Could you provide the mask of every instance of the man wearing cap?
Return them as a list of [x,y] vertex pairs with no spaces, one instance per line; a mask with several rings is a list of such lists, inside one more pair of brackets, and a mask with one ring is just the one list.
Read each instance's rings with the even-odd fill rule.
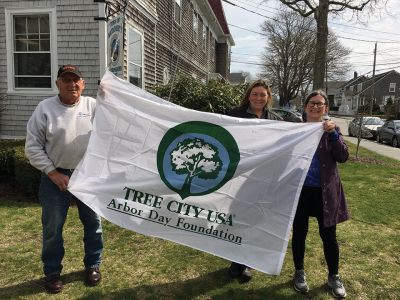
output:
[[78,208],[79,216],[84,228],[84,250],[85,280],[88,285],[95,286],[101,281],[101,275],[99,269],[103,247],[101,220],[97,214],[67,191],[69,179],[73,171],[85,153],[92,128],[92,124],[96,102],[95,98],[81,96],[85,86],[85,82],[78,67],[71,65],[64,65],[58,71],[56,84],[59,91],[58,95],[45,99],[39,103],[28,122],[25,152],[32,166],[42,171],[41,181],[39,191],[39,198],[42,208],[42,216],[43,236],[42,253],[43,269],[46,277],[45,286],[49,293],[59,293],[63,287],[60,275],[62,268],[62,262],[64,251],[62,232],[71,200],[75,199]]

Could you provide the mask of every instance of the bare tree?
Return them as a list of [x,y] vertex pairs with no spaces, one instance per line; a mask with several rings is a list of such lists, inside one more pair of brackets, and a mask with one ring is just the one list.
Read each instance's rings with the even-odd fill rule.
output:
[[[277,17],[272,20],[265,21],[261,27],[262,31],[267,35],[267,43],[263,57],[263,75],[268,78],[280,96],[280,106],[287,105],[287,101],[296,97],[300,91],[309,86],[312,80],[313,68],[313,60],[315,56],[315,46],[316,42],[315,31],[315,21],[311,18],[305,18],[292,11],[285,10],[281,10]],[[331,34],[328,39],[328,59],[327,63],[329,72],[328,77],[333,79],[342,78],[349,69],[346,58],[350,53],[350,50],[342,46],[335,35]]]
[[372,8],[379,3],[386,3],[388,0],[318,0],[320,1],[312,0],[279,0],[280,2],[304,17],[307,17],[313,15],[317,24],[315,53],[313,73],[313,89],[322,88],[324,83],[325,73],[325,65],[327,52],[328,38],[328,13],[338,14],[346,10],[361,11],[367,7]]
[[330,32],[328,36],[327,55],[326,60],[326,64],[327,70],[326,72],[328,80],[342,80],[346,79],[346,77],[351,68],[351,66],[347,59],[347,57],[351,54],[351,50],[340,43],[340,41],[334,33]]

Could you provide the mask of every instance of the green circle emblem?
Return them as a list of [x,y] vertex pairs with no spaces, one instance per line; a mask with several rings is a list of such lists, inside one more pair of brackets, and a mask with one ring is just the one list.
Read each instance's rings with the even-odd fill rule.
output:
[[179,194],[183,200],[190,196],[198,196],[208,194],[220,188],[233,177],[240,159],[240,154],[236,141],[228,131],[222,127],[211,123],[198,121],[193,121],[180,124],[168,130],[162,139],[159,145],[157,155],[157,167],[162,181],[172,190]]

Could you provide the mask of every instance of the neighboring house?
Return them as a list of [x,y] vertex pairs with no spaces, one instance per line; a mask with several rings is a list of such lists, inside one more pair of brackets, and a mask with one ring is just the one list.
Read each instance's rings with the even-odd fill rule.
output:
[[234,44],[224,14],[221,0],[112,0],[104,2],[92,0],[1,0],[0,19],[4,20],[0,25],[0,37],[4,42],[0,48],[0,94],[7,99],[5,103],[5,110],[0,113],[0,138],[20,138],[25,136],[26,123],[36,106],[41,100],[57,93],[55,82],[58,66],[65,64],[76,64],[82,69],[86,82],[85,95],[95,96],[98,82],[108,65],[107,50],[107,23],[97,19],[105,16],[105,12],[115,13],[119,9],[124,9],[124,56],[123,77],[139,87],[152,91],[155,85],[165,83],[178,71],[203,81],[217,77],[228,79],[230,60],[230,49]]
[[343,85],[335,96],[335,103],[339,108],[344,107],[348,108],[350,112],[357,112],[360,106],[368,104],[371,98],[374,98],[374,103],[380,106],[382,111],[389,98],[393,99],[400,97],[400,74],[394,70],[392,70],[387,72],[375,75],[375,78],[363,76],[357,77],[356,71],[354,78]]
[[348,81],[328,81],[327,84],[327,89],[326,87],[324,88],[327,93],[328,100],[331,108],[333,106],[338,106],[335,100],[335,96],[341,91],[341,87]]
[[246,83],[250,81],[250,76],[248,72],[239,72],[235,73],[230,73],[228,77],[229,82],[233,85],[237,85]]

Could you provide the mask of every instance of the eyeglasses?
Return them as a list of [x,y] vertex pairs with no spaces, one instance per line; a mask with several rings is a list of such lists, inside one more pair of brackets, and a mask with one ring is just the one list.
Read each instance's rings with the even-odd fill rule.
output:
[[316,106],[317,108],[321,108],[327,104],[320,102],[313,102],[309,101],[307,105],[310,107],[314,107]]

